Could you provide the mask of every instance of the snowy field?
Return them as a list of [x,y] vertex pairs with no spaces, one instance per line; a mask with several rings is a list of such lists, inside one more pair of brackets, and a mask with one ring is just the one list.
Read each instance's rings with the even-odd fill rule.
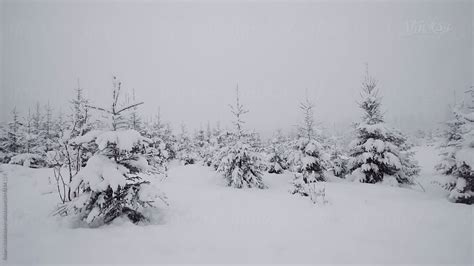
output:
[[420,182],[427,191],[422,193],[420,186],[409,189],[367,184],[360,184],[334,181],[325,183],[328,205],[313,205],[309,199],[289,194],[291,175],[289,173],[281,175],[267,174],[263,177],[269,188],[265,190],[251,189],[237,189],[226,187],[224,182],[212,169],[197,165],[185,166],[171,165],[168,178],[162,182],[161,188],[168,196],[170,205],[157,208],[152,225],[137,226],[123,219],[98,229],[80,228],[72,229],[67,221],[49,215],[58,201],[53,179],[49,184],[50,169],[37,170],[13,165],[0,165],[1,173],[8,176],[8,262],[13,263],[219,263],[227,262],[244,263],[447,263],[473,264],[473,206],[454,204],[446,200],[446,193],[430,182],[436,178],[432,168],[437,158],[437,151],[431,147],[417,148],[417,156],[422,167]]

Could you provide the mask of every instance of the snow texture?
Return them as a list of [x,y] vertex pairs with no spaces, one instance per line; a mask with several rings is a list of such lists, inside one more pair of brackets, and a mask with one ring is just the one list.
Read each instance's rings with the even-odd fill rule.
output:
[[[15,203],[15,208],[9,208],[9,263],[41,263],[46,264],[61,263],[121,263],[132,264],[153,263],[290,263],[349,263],[402,264],[406,263],[427,264],[472,264],[472,207],[462,204],[453,204],[446,200],[446,192],[435,185],[430,185],[435,175],[433,167],[438,158],[433,148],[423,147],[417,150],[419,160],[424,170],[420,175],[420,180],[427,192],[387,186],[341,182],[324,183],[329,205],[315,205],[301,197],[295,197],[287,192],[293,177],[290,173],[280,174],[265,174],[268,190],[237,190],[228,188],[219,175],[209,168],[197,165],[182,166],[176,163],[170,166],[169,176],[159,187],[170,197],[169,205],[155,210],[151,224],[144,226],[136,226],[124,219],[119,219],[99,229],[75,228],[67,221],[54,216],[44,215],[52,210],[57,202],[54,185],[48,182],[52,169],[32,169],[11,165],[0,165],[0,172],[9,177],[9,201]],[[148,197],[146,188],[139,197]],[[246,255],[235,256],[236,252]]]

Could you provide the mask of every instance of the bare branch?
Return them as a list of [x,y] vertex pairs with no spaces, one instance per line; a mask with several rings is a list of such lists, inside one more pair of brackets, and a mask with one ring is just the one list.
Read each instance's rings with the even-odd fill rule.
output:
[[144,102],[141,102],[134,104],[127,107],[125,107],[116,112],[116,114],[118,114],[126,110],[133,108],[142,104],[144,104]]
[[110,111],[103,108],[89,105],[86,105],[86,107],[93,109],[94,109],[105,112],[111,114],[113,113],[111,112]]

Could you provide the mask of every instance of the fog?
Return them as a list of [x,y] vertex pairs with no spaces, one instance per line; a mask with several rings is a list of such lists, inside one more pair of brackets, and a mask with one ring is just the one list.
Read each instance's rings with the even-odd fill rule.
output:
[[235,85],[239,85],[242,103],[251,111],[246,115],[247,127],[267,135],[277,129],[289,130],[302,119],[297,105],[305,96],[305,90],[317,105],[315,117],[324,127],[342,130],[360,117],[357,103],[366,62],[371,73],[378,80],[387,121],[406,130],[438,127],[447,116],[449,105],[463,99],[465,90],[473,83],[472,2],[366,2],[232,2],[221,3],[205,2],[123,2],[52,1],[16,2],[3,2],[1,14],[1,98],[0,121],[7,121],[14,106],[23,114],[37,102],[67,111],[68,99],[72,98],[78,78],[88,97],[97,105],[107,105],[112,87],[112,76],[116,75],[128,91],[134,89],[138,100],[145,101],[140,112],[146,117],[153,116],[160,107],[162,117],[176,126],[183,122],[192,130],[219,121],[223,126],[230,125],[231,116],[228,105],[233,102]]

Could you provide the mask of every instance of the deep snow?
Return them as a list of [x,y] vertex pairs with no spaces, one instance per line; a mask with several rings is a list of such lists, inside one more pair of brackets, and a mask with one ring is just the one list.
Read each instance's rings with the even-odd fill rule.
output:
[[10,165],[0,165],[0,171],[8,176],[8,204],[9,208],[8,257],[10,263],[216,263],[224,262],[239,263],[251,262],[258,263],[453,263],[473,264],[473,206],[454,204],[446,200],[446,192],[430,182],[438,177],[432,169],[437,159],[437,151],[431,147],[421,147],[416,151],[423,170],[418,182],[428,191],[422,192],[418,186],[411,189],[376,185],[341,182],[325,182],[328,205],[313,205],[309,199],[288,193],[292,176],[288,173],[282,175],[266,174],[264,180],[269,188],[264,190],[254,189],[237,189],[226,187],[224,180],[209,168],[197,165],[183,166],[171,165],[168,177],[159,184],[160,189],[167,194],[170,206],[162,206],[155,211],[153,224],[138,227],[124,220],[97,229],[81,228],[72,229],[67,220],[49,216],[58,201],[50,169],[33,169]]

